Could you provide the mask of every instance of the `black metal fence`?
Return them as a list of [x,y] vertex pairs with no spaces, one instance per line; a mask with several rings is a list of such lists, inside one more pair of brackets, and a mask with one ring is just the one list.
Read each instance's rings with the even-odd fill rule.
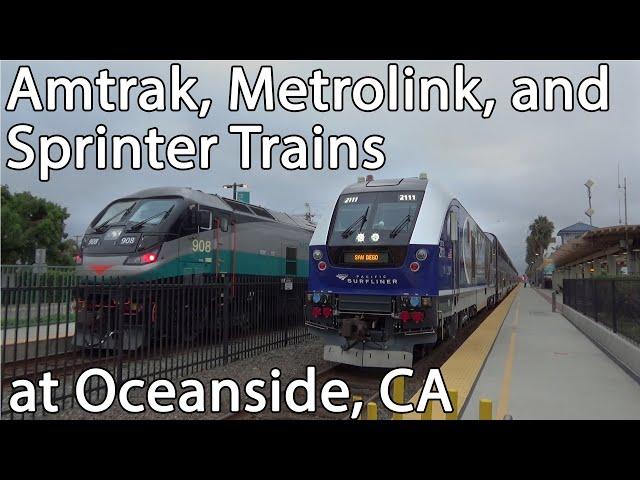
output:
[[[278,277],[217,275],[184,277],[132,283],[117,278],[106,280],[57,275],[52,278],[35,278],[31,275],[18,275],[2,285],[2,416],[7,418],[24,417],[10,410],[8,401],[12,381],[23,378],[37,381],[46,370],[61,382],[52,400],[63,409],[74,405],[74,385],[79,375],[88,368],[99,367],[109,371],[118,383],[134,378],[152,381],[158,378],[171,378],[222,365],[299,341],[309,336],[303,320],[303,309],[306,278],[282,279]],[[101,380],[86,385],[85,398],[99,403],[106,390],[106,384]],[[42,399],[37,406],[41,412]]]
[[563,303],[611,329],[615,332],[626,337],[636,343],[640,343],[640,279],[564,279],[563,284]]

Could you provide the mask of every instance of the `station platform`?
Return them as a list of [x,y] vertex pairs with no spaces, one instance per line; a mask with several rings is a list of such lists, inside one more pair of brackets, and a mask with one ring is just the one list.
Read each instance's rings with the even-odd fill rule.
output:
[[[493,403],[492,419],[502,419],[509,414],[514,420],[531,419],[640,419],[640,384],[559,313],[552,312],[550,303],[536,290],[519,286],[499,305],[445,364],[441,370],[448,389],[456,389],[459,393],[460,418],[477,420],[479,416],[479,399],[490,399]],[[433,408],[433,419],[445,418],[440,408]],[[405,419],[418,419],[420,414],[408,414]],[[420,391],[410,401],[417,402]]]

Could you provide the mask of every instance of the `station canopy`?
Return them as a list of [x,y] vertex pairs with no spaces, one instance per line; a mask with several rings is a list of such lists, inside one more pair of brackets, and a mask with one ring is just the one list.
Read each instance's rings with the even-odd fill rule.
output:
[[614,226],[598,228],[588,231],[579,237],[571,240],[564,244],[554,252],[552,259],[556,267],[561,267],[579,261],[584,261],[589,260],[603,256],[626,251],[627,248],[624,242],[628,237],[632,249],[640,248],[640,225],[619,225]]

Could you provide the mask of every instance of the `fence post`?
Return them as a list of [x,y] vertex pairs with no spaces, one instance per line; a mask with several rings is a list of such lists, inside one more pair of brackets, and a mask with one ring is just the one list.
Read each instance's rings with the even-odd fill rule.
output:
[[612,286],[612,324],[613,332],[617,334],[617,318],[616,297],[616,287],[615,289],[616,284],[615,280],[611,280]]
[[117,293],[116,324],[117,340],[117,351],[116,374],[116,383],[119,388],[122,384],[123,350],[124,333],[123,329],[124,325],[123,318],[123,306],[122,304],[125,297],[124,291],[127,287],[120,282],[119,276],[117,279]]
[[228,279],[227,275],[223,275],[223,280],[223,346],[223,365],[227,365],[229,358],[229,311],[230,291]]
[[555,291],[552,291],[552,312],[556,312],[557,311],[556,304],[556,295]]
[[288,344],[288,326],[290,318],[290,309],[291,311],[290,303],[290,299],[288,298],[287,291],[283,289],[283,293],[285,297],[284,299],[285,305],[285,312],[284,319],[285,317],[285,322],[284,329],[285,327],[284,336],[284,346],[286,347]]

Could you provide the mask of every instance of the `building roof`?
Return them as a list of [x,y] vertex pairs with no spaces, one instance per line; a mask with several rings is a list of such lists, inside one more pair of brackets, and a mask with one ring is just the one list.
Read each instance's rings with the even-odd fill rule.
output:
[[557,249],[551,257],[557,268],[572,263],[627,250],[622,241],[628,239],[635,250],[640,243],[640,225],[620,225],[607,227],[596,228],[581,235],[580,237],[570,240]]
[[566,227],[556,233],[561,236],[564,234],[581,233],[590,231],[598,228],[581,222],[578,222],[570,226]]

